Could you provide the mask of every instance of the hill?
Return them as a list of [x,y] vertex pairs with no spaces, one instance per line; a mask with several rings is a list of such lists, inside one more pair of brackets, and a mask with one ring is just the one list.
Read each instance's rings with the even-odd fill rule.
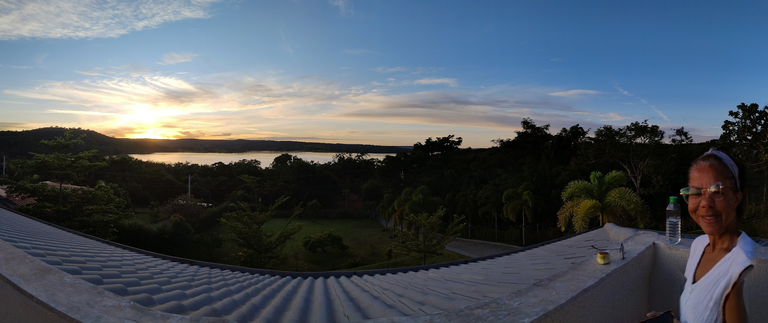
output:
[[290,151],[323,152],[374,153],[395,153],[410,150],[403,147],[355,144],[323,143],[292,141],[257,140],[214,140],[192,139],[139,139],[117,138],[104,135],[95,131],[77,128],[48,127],[39,129],[19,131],[0,131],[0,155],[11,157],[27,157],[29,152],[44,153],[49,152],[46,146],[40,144],[40,140],[51,140],[69,130],[76,136],[85,134],[84,145],[80,145],[76,148],[80,150],[97,150],[101,153],[109,155],[132,154],[163,152],[194,152],[233,153],[251,151]]

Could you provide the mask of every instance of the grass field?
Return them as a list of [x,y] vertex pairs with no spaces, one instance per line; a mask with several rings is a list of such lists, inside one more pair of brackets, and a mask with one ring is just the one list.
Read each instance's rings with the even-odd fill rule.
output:
[[[297,220],[293,222],[303,224],[303,229],[286,246],[284,250],[285,261],[276,269],[295,271],[330,271],[354,269],[358,270],[403,267],[422,265],[421,260],[401,253],[395,253],[392,260],[388,259],[386,251],[388,247],[396,242],[390,231],[383,231],[381,225],[378,221],[369,219],[323,219],[319,220]],[[345,252],[331,249],[326,252],[310,253],[304,249],[301,242],[303,236],[320,233],[329,229],[333,229],[344,238],[344,243],[351,248]],[[429,263],[444,262],[468,258],[461,255],[445,250],[443,255],[430,258]],[[274,219],[266,225],[271,229],[280,229],[287,223],[287,219]]]
[[[307,220],[303,219],[294,220],[293,224],[303,224],[303,229],[299,232],[288,242],[283,250],[282,257],[271,269],[288,271],[307,272],[350,270],[378,269],[417,266],[423,265],[420,257],[413,257],[400,252],[394,252],[391,260],[387,255],[387,249],[398,240],[392,237],[392,231],[383,231],[382,225],[376,220],[360,218],[340,218],[332,219]],[[235,255],[236,249],[225,239],[223,246],[217,249],[205,250],[194,248],[189,248],[182,250],[168,250],[169,254],[177,256],[211,262],[235,265],[241,265]],[[316,234],[332,229],[342,236],[345,244],[350,247],[346,252],[330,248],[324,252],[311,253],[305,250],[302,245],[302,237]],[[445,250],[442,255],[432,257],[427,260],[427,264],[446,262],[468,258],[467,257]],[[274,218],[264,226],[268,230],[279,230],[285,226],[288,220],[284,218]],[[136,214],[136,218],[150,223],[155,217],[148,212],[141,212]],[[215,227],[210,231],[226,236],[230,233],[220,224]]]

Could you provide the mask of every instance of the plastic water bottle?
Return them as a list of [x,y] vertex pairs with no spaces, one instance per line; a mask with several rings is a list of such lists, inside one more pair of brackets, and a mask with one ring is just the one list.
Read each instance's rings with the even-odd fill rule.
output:
[[680,226],[681,222],[681,218],[680,207],[678,203],[678,198],[675,196],[670,196],[669,199],[669,203],[666,209],[666,235],[667,239],[670,244],[674,245],[678,244],[681,240],[681,230]]

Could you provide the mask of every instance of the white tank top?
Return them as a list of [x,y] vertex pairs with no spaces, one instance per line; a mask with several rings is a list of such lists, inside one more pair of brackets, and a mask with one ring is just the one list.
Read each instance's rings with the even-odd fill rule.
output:
[[723,321],[723,307],[726,296],[730,291],[743,271],[752,264],[755,245],[754,241],[742,232],[738,239],[736,246],[707,273],[695,283],[693,283],[695,272],[705,248],[709,243],[709,237],[705,235],[697,237],[692,244],[685,272],[686,281],[683,293],[680,298],[680,322],[685,323],[719,323]]

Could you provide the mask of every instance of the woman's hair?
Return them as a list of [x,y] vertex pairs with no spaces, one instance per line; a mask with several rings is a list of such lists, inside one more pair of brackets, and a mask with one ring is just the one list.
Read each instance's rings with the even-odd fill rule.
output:
[[694,168],[701,166],[706,166],[714,168],[718,172],[724,174],[729,178],[729,183],[725,184],[735,192],[742,192],[742,199],[737,208],[737,215],[740,220],[746,210],[747,200],[747,196],[745,186],[746,184],[744,174],[744,168],[742,163],[715,149],[711,149],[693,161],[689,169],[689,177]]

